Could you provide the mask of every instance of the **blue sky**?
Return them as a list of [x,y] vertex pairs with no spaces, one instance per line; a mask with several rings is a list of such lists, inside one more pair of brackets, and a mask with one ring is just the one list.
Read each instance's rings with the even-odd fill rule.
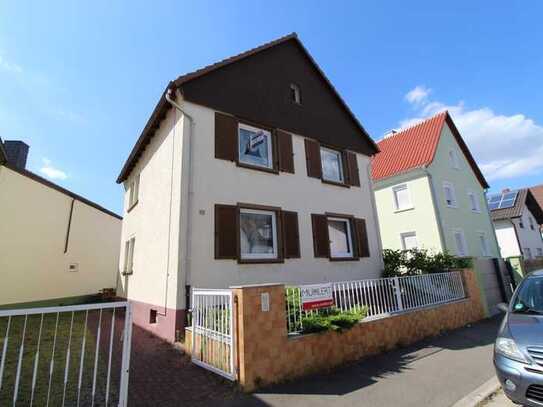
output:
[[0,138],[21,139],[31,145],[28,168],[121,214],[122,190],[114,181],[166,84],[174,77],[295,31],[373,138],[380,139],[383,133],[448,107],[494,190],[543,183],[543,29],[541,25],[543,1],[461,1],[452,2],[419,1],[269,2],[253,1],[183,1],[4,2],[0,3]]

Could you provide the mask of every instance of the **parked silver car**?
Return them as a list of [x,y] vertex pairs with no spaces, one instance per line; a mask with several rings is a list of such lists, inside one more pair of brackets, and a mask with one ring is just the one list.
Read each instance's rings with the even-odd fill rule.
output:
[[500,328],[494,349],[494,363],[497,375],[507,397],[517,404],[539,407],[543,406],[543,270],[533,273],[524,279],[515,292],[509,306],[503,308],[506,314]]

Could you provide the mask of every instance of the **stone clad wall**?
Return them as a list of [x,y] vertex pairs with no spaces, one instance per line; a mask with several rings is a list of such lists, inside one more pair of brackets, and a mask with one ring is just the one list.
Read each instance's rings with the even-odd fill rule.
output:
[[[389,350],[399,345],[406,345],[439,333],[444,330],[454,329],[484,318],[485,314],[475,273],[471,270],[462,270],[466,299],[447,304],[399,314],[386,318],[363,322],[342,333],[330,332],[289,337],[287,333],[285,305],[285,285],[268,285],[233,288],[234,294],[237,299],[236,332],[238,367],[238,379],[244,390],[251,391],[259,387],[334,367],[350,361]],[[262,293],[268,293],[270,298],[269,311],[262,311],[261,298]]]

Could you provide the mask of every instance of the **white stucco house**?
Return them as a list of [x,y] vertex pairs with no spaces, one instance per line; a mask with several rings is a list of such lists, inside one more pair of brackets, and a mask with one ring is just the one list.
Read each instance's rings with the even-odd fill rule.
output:
[[371,157],[379,150],[296,36],[293,34],[180,77],[169,83],[130,154],[117,180],[125,186],[121,257],[122,276],[118,292],[134,304],[134,322],[170,342],[182,331],[191,288],[226,288],[232,285],[270,283],[314,283],[379,277],[383,267],[369,171]]
[[29,146],[20,141],[7,141],[3,143],[0,138],[0,307],[6,308],[74,304],[92,299],[103,289],[114,289],[117,285],[121,217],[97,204],[25,169]]
[[531,260],[538,257],[543,258],[543,238],[541,234],[540,228],[543,223],[543,210],[529,188],[524,188],[517,190],[504,190],[502,193],[489,196],[488,203],[495,227],[499,245],[503,257],[513,257],[522,256],[526,259]]

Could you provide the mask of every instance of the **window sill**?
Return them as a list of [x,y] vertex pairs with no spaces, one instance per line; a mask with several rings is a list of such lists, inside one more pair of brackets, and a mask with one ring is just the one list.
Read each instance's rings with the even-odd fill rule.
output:
[[399,213],[413,210],[416,208],[413,206],[410,207],[401,209],[397,209],[393,212],[395,213]]
[[333,262],[351,261],[358,261],[361,259],[357,257],[330,257],[329,260]]
[[350,185],[347,184],[343,182],[339,182],[323,179],[325,178],[321,178],[322,183],[333,185],[346,188],[350,188]]
[[269,264],[280,263],[284,263],[284,259],[280,258],[273,258],[255,259],[241,258],[243,259],[238,259],[238,263],[241,264]]
[[255,170],[264,172],[278,175],[279,171],[273,167],[271,168],[255,165],[245,163],[241,162],[239,160],[235,162],[239,168],[240,167]]
[[458,205],[452,205],[446,204],[447,208],[456,209],[458,209]]
[[139,200],[137,200],[127,209],[127,213],[130,213],[134,207],[138,204]]

